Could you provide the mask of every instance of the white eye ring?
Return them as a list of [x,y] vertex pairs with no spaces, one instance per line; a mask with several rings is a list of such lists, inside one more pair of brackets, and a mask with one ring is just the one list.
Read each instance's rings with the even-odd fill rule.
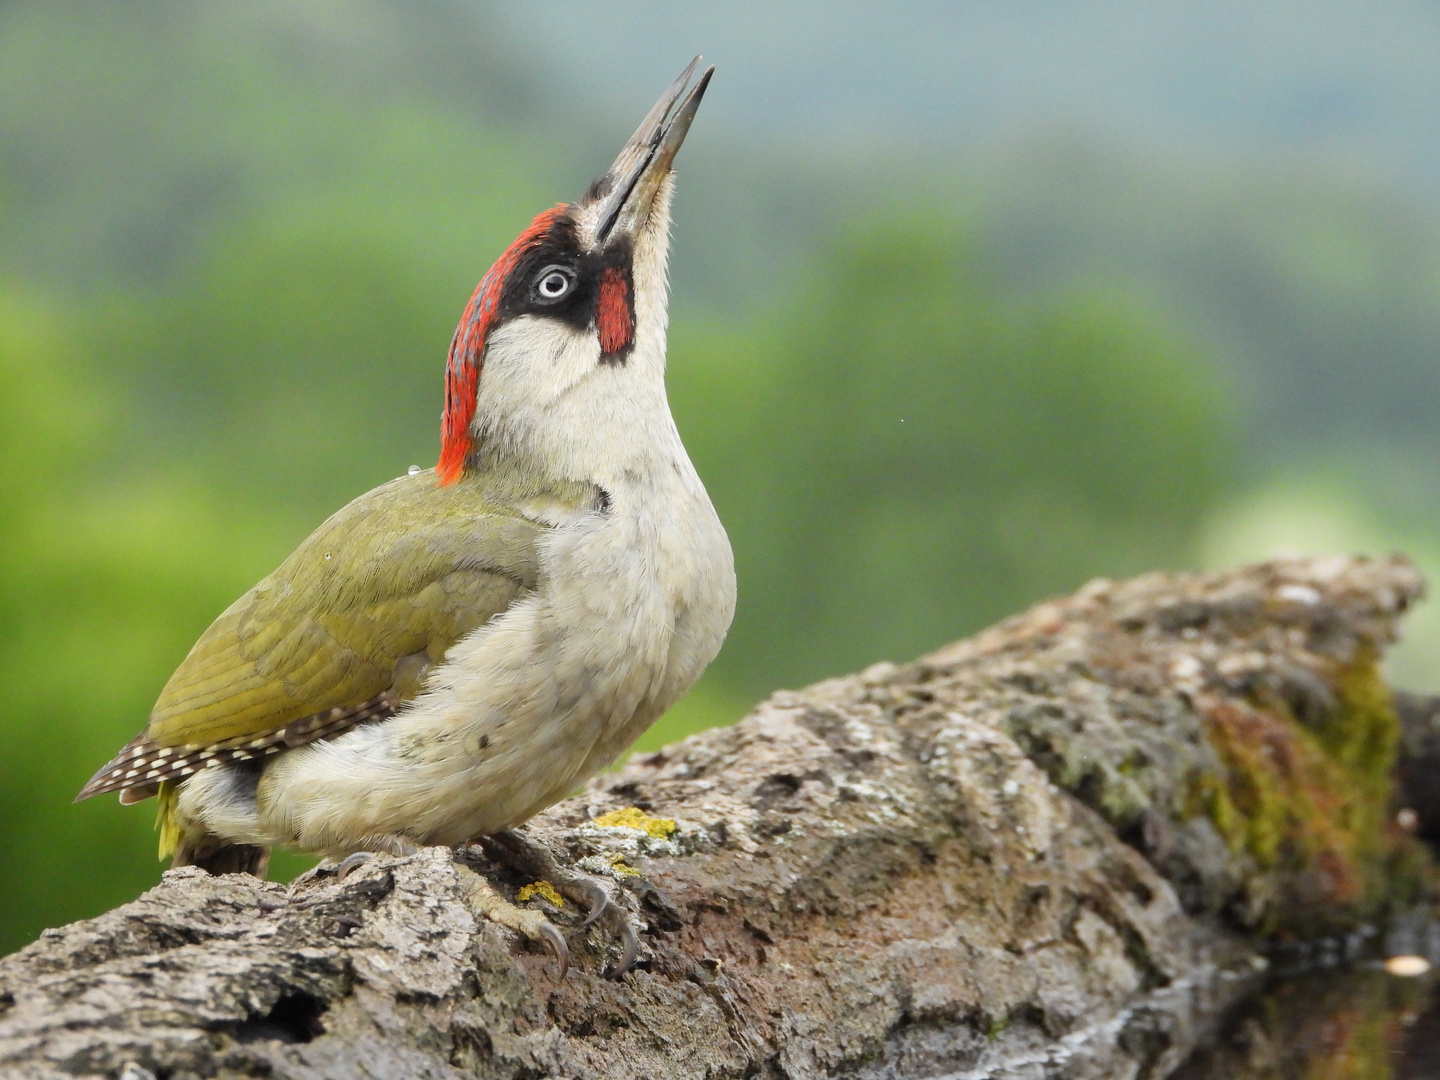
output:
[[535,287],[537,298],[546,302],[558,301],[568,294],[574,286],[575,280],[574,274],[567,268],[559,266],[549,266],[542,270],[537,279]]

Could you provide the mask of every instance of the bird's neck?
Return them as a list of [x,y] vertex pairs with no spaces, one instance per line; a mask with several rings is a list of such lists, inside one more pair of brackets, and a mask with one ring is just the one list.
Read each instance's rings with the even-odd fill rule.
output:
[[486,421],[477,444],[478,464],[507,462],[534,475],[557,479],[593,482],[609,489],[635,483],[653,484],[657,476],[694,473],[670,412],[662,375],[644,379],[640,373],[600,366],[587,378],[539,410]]

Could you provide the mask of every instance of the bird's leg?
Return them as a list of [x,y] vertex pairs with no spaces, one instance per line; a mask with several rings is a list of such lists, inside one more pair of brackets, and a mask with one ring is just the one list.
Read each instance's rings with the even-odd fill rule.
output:
[[548,846],[515,829],[507,829],[480,840],[481,846],[491,858],[553,886],[557,891],[587,913],[581,925],[583,931],[604,917],[621,941],[621,955],[612,969],[606,973],[606,978],[619,979],[635,964],[639,950],[638,936],[623,907],[612,900],[608,891],[593,878],[562,864]]

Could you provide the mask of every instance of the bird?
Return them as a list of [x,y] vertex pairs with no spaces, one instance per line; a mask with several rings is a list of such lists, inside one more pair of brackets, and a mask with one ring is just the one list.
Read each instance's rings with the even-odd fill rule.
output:
[[731,545],[671,417],[665,386],[669,239],[675,160],[714,72],[696,57],[662,95],[606,172],[576,202],[559,204],[537,215],[484,275],[465,308],[448,350],[438,464],[409,472],[353,500],[320,525],[278,568],[219,615],[166,682],[143,730],[85,784],[76,801],[112,791],[128,805],[157,796],[161,857],[210,871],[264,874],[270,850],[279,847],[332,859],[463,844],[509,832],[611,763],[692,686],[720,650],[734,613],[736,585]]

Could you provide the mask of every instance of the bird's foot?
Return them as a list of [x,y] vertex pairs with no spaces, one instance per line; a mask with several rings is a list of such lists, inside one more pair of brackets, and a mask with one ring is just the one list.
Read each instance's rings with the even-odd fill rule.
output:
[[333,873],[338,880],[343,880],[378,854],[401,856],[413,855],[418,849],[414,843],[399,835],[380,835],[365,838],[364,846],[341,859],[327,858],[307,873],[306,877],[321,877]]
[[569,967],[569,949],[563,935],[541,912],[520,907],[504,899],[489,882],[461,862],[456,861],[455,868],[468,904],[477,913],[494,922],[517,931],[531,940],[545,944],[554,953],[558,968],[557,981],[564,979]]
[[[546,945],[554,954],[558,967],[557,979],[564,979],[570,961],[568,945],[559,930],[540,912],[519,907],[503,898],[492,885],[463,862],[458,851],[446,849],[451,856],[466,904],[475,913],[491,921],[515,930],[531,940]],[[339,860],[327,859],[309,873],[322,876],[333,873],[338,880],[342,880],[380,854],[403,856],[415,854],[418,850],[415,844],[401,836],[376,836],[365,838],[364,847]]]
[[366,837],[360,851],[351,851],[345,858],[325,857],[291,882],[292,886],[314,883],[326,877],[334,877],[338,881],[343,881],[377,855],[412,855],[420,849],[404,837],[392,835],[379,835],[379,837]]
[[[621,956],[605,976],[617,980],[633,966],[639,953],[639,938],[624,910],[598,880],[564,866],[547,846],[516,830],[507,830],[481,841],[484,852],[493,861],[532,877],[534,883],[521,891],[521,901],[536,893],[559,905],[567,898],[587,913],[579,928],[583,931],[604,918],[621,941]],[[558,979],[563,979],[569,967],[569,949],[563,934],[540,911],[524,908],[505,899],[488,881],[463,861],[464,846],[452,852],[455,868],[468,906],[481,917],[514,930],[551,950],[558,965]],[[362,848],[339,860],[326,860],[309,873],[316,876],[334,874],[341,881],[379,854],[410,855],[417,851],[416,845],[401,836],[366,836]]]
[[631,969],[639,955],[640,943],[637,933],[624,908],[600,880],[563,864],[548,846],[519,830],[509,829],[482,839],[479,844],[491,859],[534,879],[533,892],[544,897],[546,886],[587,913],[580,926],[582,932],[603,919],[619,940],[622,951],[615,963],[605,974],[605,978],[618,979]]
[[339,880],[343,880],[356,870],[374,858],[374,853],[367,851],[358,851],[352,853],[334,864],[335,875]]

